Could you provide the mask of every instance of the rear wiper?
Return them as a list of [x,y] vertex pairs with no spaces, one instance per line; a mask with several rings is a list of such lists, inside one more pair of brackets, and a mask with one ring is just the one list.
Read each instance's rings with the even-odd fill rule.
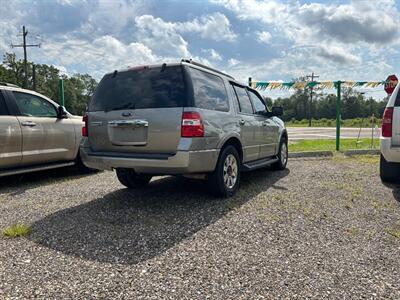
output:
[[120,106],[114,107],[113,107],[106,109],[105,112],[108,112],[112,110],[116,110],[129,109],[135,109],[135,104],[133,103],[127,103]]

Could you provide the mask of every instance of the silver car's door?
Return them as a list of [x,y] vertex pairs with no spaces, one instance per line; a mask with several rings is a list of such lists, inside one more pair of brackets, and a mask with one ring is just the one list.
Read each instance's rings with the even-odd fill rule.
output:
[[20,125],[16,116],[12,115],[7,105],[5,97],[0,90],[0,169],[5,168],[17,167],[20,165],[22,158],[22,137]]
[[64,118],[59,119],[56,106],[46,99],[33,94],[13,91],[13,94],[17,109],[19,110],[17,118],[21,126],[23,140],[22,153],[22,164],[25,165],[41,163],[47,163],[60,161],[73,160],[76,146],[75,141],[75,130],[71,120]]
[[268,111],[260,95],[252,90],[248,89],[249,94],[255,108],[255,112],[259,121],[259,125],[260,135],[259,133],[260,140],[258,140],[260,147],[260,153],[259,157],[262,158],[275,155],[277,153],[277,149],[279,136],[279,128],[277,123],[273,119],[273,117],[268,117],[264,114]]
[[245,89],[247,88],[236,85],[232,85],[237,100],[238,108],[238,121],[241,127],[241,139],[243,146],[243,151],[244,155],[243,162],[257,160],[259,156],[259,144],[257,141],[257,136],[259,132],[259,123],[254,116],[254,111],[249,97]]

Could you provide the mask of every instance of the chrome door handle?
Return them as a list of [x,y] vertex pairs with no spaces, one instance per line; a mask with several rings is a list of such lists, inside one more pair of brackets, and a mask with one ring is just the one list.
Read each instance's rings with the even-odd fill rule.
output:
[[242,125],[246,124],[245,123],[245,120],[241,119],[240,121],[239,119],[239,124]]
[[37,124],[31,121],[25,121],[21,123],[22,126],[31,127],[33,127],[37,125]]

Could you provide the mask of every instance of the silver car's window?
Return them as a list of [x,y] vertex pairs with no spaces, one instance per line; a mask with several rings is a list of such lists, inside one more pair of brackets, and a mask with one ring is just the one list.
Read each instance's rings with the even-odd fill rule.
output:
[[5,100],[1,92],[0,93],[0,116],[3,115],[9,115],[9,113],[6,105]]
[[149,68],[134,69],[105,75],[97,87],[93,98],[89,105],[89,111],[105,111],[129,109],[162,108],[185,106],[185,87],[183,73],[181,66]]
[[266,107],[263,102],[253,91],[249,90],[248,90],[251,100],[253,103],[256,115],[266,111]]
[[20,115],[24,116],[43,117],[57,117],[57,112],[55,107],[51,103],[46,100],[34,95],[20,92],[13,92]]
[[225,111],[225,112],[229,111],[229,105],[227,93],[225,87],[223,80],[219,77],[215,75],[204,72],[196,69],[190,68],[190,75],[193,84],[194,100],[196,107],[210,110]]
[[239,105],[240,112],[248,114],[253,114],[253,109],[251,104],[250,99],[246,91],[246,89],[235,85],[233,87],[236,93]]

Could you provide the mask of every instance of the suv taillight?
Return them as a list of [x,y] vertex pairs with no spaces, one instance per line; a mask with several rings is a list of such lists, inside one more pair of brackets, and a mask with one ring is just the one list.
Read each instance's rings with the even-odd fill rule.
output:
[[382,127],[381,131],[382,133],[382,137],[392,137],[392,129],[393,111],[393,107],[386,107],[384,111],[382,121]]
[[204,135],[204,128],[202,120],[200,114],[197,112],[183,112],[182,116],[181,137],[203,137]]
[[82,119],[83,123],[84,121],[84,126],[82,128],[82,135],[83,137],[87,137],[88,135],[88,116],[89,115],[85,114]]

